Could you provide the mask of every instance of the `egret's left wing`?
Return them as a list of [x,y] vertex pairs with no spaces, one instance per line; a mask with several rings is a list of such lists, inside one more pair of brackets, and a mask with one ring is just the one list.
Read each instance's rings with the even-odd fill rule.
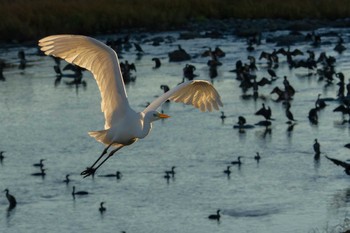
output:
[[202,111],[211,111],[214,109],[219,110],[219,106],[223,106],[222,101],[221,103],[221,98],[214,86],[207,81],[201,80],[196,80],[192,81],[188,81],[181,84],[170,90],[159,97],[152,102],[143,112],[145,113],[149,111],[155,110],[167,100],[172,100],[176,102],[181,102],[189,105],[193,105],[194,107],[198,108]]

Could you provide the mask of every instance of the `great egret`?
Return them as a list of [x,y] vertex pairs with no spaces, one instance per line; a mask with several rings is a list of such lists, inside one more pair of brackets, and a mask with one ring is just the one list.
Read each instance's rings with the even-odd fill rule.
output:
[[[178,102],[182,102],[186,104],[191,104],[202,111],[211,111],[214,109],[218,110],[219,106],[223,106],[220,96],[216,90],[208,81],[198,80],[185,82],[170,90],[156,99],[147,107],[143,111],[138,113],[131,108],[128,101],[119,63],[118,57],[115,51],[103,43],[95,39],[86,36],[76,35],[52,35],[39,40],[39,45],[44,54],[62,58],[68,62],[81,66],[92,72],[101,93],[101,109],[104,113],[105,121],[104,130],[89,132],[89,135],[107,146],[103,151],[99,158],[89,167],[80,174],[85,177],[94,174],[97,169],[109,158],[120,149],[135,142],[139,139],[146,137],[152,128],[152,122],[161,119],[168,118],[168,115],[159,113],[156,109],[168,99]],[[115,147],[100,164],[94,167],[111,146]]]

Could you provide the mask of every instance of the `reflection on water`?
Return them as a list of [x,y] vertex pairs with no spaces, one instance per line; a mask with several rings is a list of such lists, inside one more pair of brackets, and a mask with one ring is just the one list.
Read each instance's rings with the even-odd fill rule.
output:
[[[318,113],[318,125],[309,123],[308,111],[315,106],[315,100],[320,92],[324,98],[335,98],[338,90],[337,80],[327,85],[314,74],[309,76],[307,68],[290,69],[285,58],[281,56],[276,73],[278,77],[288,76],[288,80],[296,91],[292,101],[292,111],[297,123],[286,124],[285,108],[270,93],[275,86],[283,86],[283,78],[277,78],[272,85],[259,86],[258,92],[242,92],[233,70],[238,59],[248,63],[245,39],[228,35],[221,39],[200,38],[193,40],[179,40],[172,44],[163,44],[155,48],[151,43],[141,44],[145,53],[140,56],[135,51],[123,52],[123,59],[134,62],[138,70],[131,73],[138,78],[126,85],[131,106],[141,112],[145,104],[163,93],[160,85],[167,85],[172,88],[182,81],[183,69],[187,64],[195,65],[197,78],[210,80],[221,94],[224,105],[225,120],[220,119],[221,112],[203,113],[185,104],[167,103],[160,109],[173,117],[166,120],[156,122],[149,136],[135,144],[121,150],[103,166],[94,179],[81,177],[80,172],[94,160],[104,147],[86,135],[88,131],[103,129],[104,121],[100,108],[100,93],[90,73],[84,70],[81,82],[63,76],[58,80],[54,69],[55,61],[48,57],[35,56],[36,48],[20,48],[27,52],[25,70],[18,70],[17,48],[1,50],[0,57],[12,65],[4,68],[3,73],[6,81],[0,83],[0,130],[1,134],[0,151],[7,151],[0,167],[1,189],[9,188],[18,201],[17,207],[10,211],[6,210],[8,203],[4,195],[0,196],[0,210],[4,213],[0,220],[0,232],[102,232],[297,232],[307,232],[328,227],[339,232],[348,225],[347,214],[349,200],[348,179],[343,170],[325,159],[324,154],[343,160],[348,159],[348,149],[342,146],[349,142],[349,124],[343,124],[342,114],[332,110],[340,104],[336,101],[327,101],[327,106]],[[336,58],[336,69],[348,77],[350,67],[348,50],[338,55],[332,47],[337,38],[330,36],[324,38],[330,42],[316,48],[305,42],[291,46],[305,51],[311,48],[317,55],[324,51]],[[219,59],[222,65],[214,68],[207,65],[207,59],[199,56],[207,45],[218,46],[226,52],[226,56]],[[180,44],[192,56],[191,62],[169,62],[167,54],[174,49],[174,43]],[[254,125],[264,118],[253,114],[261,108],[262,102],[271,107],[274,120],[267,126]],[[256,60],[258,81],[264,76],[268,77],[268,66],[266,60]],[[45,158],[45,176],[36,177],[30,175],[36,171],[32,164]],[[248,54],[257,58],[262,51],[273,51],[275,44],[263,43]],[[219,224],[208,221],[207,216],[217,209],[223,210]],[[313,142],[316,137],[321,144],[322,149],[319,159],[314,160]],[[72,199],[72,186],[89,192],[88,196]],[[113,173],[117,170],[123,171],[123,179],[104,178],[97,175]],[[164,171],[176,165],[176,175],[166,178]],[[236,127],[239,115],[246,118],[245,127],[240,129]],[[153,57],[160,57],[162,64],[158,69],[154,69]],[[241,166],[230,165],[238,156],[242,156]],[[99,210],[101,202],[105,202],[106,211],[101,215]],[[258,164],[254,157],[258,151],[262,156]],[[158,34],[177,37],[177,32]],[[70,183],[63,182],[66,174],[70,174]],[[229,176],[222,171],[231,166]],[[342,34],[347,39],[349,32],[343,29]]]

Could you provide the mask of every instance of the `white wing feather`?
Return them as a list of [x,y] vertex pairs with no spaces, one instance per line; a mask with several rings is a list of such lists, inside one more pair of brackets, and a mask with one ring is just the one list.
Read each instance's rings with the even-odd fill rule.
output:
[[39,40],[39,45],[46,55],[52,55],[63,59],[70,63],[72,63],[91,71],[97,82],[101,95],[101,109],[105,117],[105,129],[110,129],[112,118],[117,119],[123,117],[124,113],[130,108],[127,97],[117,55],[112,49],[103,43],[95,39],[89,37],[76,35],[54,35]]
[[214,87],[208,81],[200,80],[196,80],[194,81],[188,81],[181,84],[165,93],[153,101],[143,112],[146,113],[149,111],[155,110],[167,100],[172,100],[176,102],[181,102],[189,105],[193,105],[194,107],[198,108],[202,111],[211,111],[214,109],[219,110],[219,106],[223,106],[220,96]]

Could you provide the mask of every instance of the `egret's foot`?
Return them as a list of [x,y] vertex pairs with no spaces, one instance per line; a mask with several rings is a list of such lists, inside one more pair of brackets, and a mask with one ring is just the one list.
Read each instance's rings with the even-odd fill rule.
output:
[[91,167],[87,167],[86,170],[85,169],[82,173],[81,171],[81,175],[85,176],[83,177],[85,178],[91,175],[95,175],[94,174],[96,170],[96,169]]

